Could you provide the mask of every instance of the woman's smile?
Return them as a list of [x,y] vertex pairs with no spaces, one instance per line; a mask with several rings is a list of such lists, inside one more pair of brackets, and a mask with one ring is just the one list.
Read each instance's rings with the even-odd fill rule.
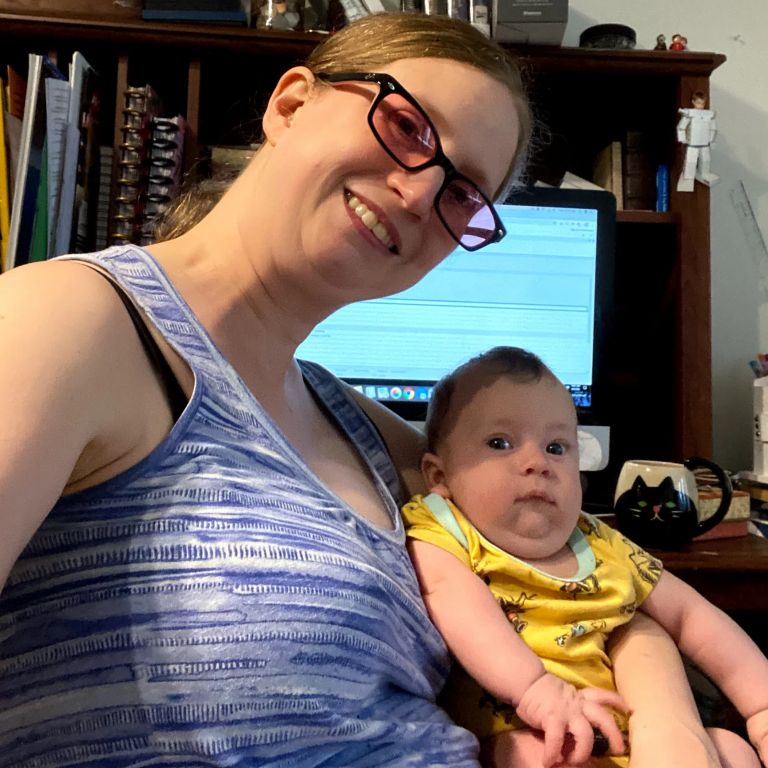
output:
[[345,189],[345,199],[348,207],[358,219],[390,253],[399,254],[399,249],[396,243],[397,236],[390,224],[383,219],[383,215],[378,215],[364,202],[360,198],[349,191]]

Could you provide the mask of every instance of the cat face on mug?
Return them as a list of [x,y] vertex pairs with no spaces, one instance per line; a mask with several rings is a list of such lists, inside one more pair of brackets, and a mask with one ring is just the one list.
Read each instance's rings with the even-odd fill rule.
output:
[[654,521],[673,524],[677,522],[681,523],[694,507],[692,499],[686,494],[676,488],[671,478],[667,477],[657,486],[650,486],[638,475],[631,487],[620,496],[618,502],[624,511],[638,522],[649,522]]

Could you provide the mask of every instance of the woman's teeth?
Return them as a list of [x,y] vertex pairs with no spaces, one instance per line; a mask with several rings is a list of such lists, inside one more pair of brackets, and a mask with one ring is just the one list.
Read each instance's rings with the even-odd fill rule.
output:
[[363,203],[353,195],[348,198],[347,203],[368,229],[390,250],[394,252],[395,246],[385,227],[379,220],[377,216]]

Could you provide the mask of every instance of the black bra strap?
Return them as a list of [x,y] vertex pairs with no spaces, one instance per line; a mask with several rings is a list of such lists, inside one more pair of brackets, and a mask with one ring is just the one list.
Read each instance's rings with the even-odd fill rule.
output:
[[141,315],[136,307],[119,284],[109,275],[87,262],[79,262],[91,268],[96,272],[104,277],[114,289],[125,307],[137,332],[140,341],[154,369],[162,381],[174,422],[177,421],[187,404],[188,400],[169,364],[146,325]]

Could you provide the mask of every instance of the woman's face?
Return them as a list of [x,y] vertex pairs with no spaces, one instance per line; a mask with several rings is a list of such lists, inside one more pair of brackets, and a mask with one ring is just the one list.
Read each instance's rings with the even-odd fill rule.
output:
[[[265,128],[270,146],[268,186],[277,192],[267,204],[272,208],[269,231],[271,255],[279,258],[284,272],[289,263],[294,274],[320,291],[330,306],[395,293],[413,285],[457,246],[441,222],[433,204],[445,174],[439,166],[412,173],[399,166],[377,142],[366,119],[379,86],[360,82],[342,82],[330,86],[315,83],[308,98],[283,106],[284,118],[272,131],[266,121]],[[380,69],[396,78],[419,103],[436,127],[444,152],[456,168],[492,199],[503,182],[518,141],[518,120],[514,99],[500,82],[470,66],[447,59],[403,59]]]

